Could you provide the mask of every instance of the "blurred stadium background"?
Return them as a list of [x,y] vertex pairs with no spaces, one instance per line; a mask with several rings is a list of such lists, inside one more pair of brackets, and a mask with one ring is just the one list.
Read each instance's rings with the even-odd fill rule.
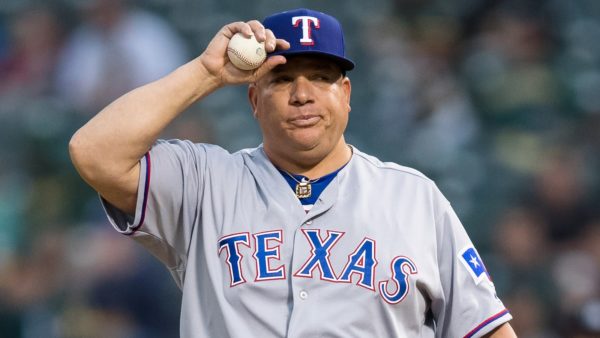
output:
[[[512,323],[520,337],[600,337],[600,0],[431,0],[309,1],[157,0],[135,1],[111,0],[0,0],[0,337],[20,338],[59,337],[177,337],[180,295],[166,270],[135,243],[112,232],[94,192],[81,181],[68,160],[67,145],[71,135],[101,108],[127,90],[157,78],[201,52],[219,28],[231,21],[261,19],[271,12],[305,6],[337,15],[345,28],[349,56],[359,65],[350,75],[354,88],[348,141],[377,157],[417,168],[436,181],[456,209],[486,262],[501,296],[515,317]],[[187,111],[163,135],[219,144],[232,151],[258,144],[261,138],[246,101],[246,89],[242,86],[223,89]]]

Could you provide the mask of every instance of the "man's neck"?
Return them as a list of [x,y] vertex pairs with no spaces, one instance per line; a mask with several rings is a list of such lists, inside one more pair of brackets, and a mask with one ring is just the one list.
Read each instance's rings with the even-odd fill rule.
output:
[[302,175],[312,179],[318,178],[333,172],[346,164],[350,159],[352,155],[352,150],[342,137],[332,151],[322,156],[318,156],[307,154],[296,154],[290,157],[288,152],[284,156],[274,153],[265,147],[265,152],[273,164],[280,169],[293,174]]

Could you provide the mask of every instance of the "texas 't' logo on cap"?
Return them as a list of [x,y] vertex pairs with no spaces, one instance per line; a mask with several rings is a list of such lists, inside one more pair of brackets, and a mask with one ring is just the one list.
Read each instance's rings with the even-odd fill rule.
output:
[[282,55],[287,56],[303,54],[309,54],[325,56],[333,60],[344,70],[350,70],[354,68],[354,63],[345,56],[345,49],[343,31],[340,23],[333,17],[324,13],[307,9],[298,9],[274,14],[268,17],[263,21],[263,25],[272,31],[276,38],[284,39],[290,43],[290,48],[287,50],[276,50],[268,55]]
[[318,30],[320,26],[318,18],[311,16],[293,16],[292,19],[292,25],[297,28],[301,23],[302,31],[302,37],[299,42],[303,45],[314,45],[314,41],[311,37],[311,33],[312,27]]

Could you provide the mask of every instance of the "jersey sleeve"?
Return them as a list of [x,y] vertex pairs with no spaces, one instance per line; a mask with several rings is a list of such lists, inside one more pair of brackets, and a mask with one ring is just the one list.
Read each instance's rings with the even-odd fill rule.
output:
[[496,294],[495,288],[491,278],[481,258],[456,214],[447,202],[437,221],[438,261],[443,292],[443,299],[432,302],[432,309],[437,318],[436,325],[436,337],[479,337],[486,334],[503,323],[509,321],[512,317]]
[[122,212],[102,199],[102,203],[110,222],[117,231],[123,234],[131,236],[165,264],[171,272],[177,283],[181,286],[184,274],[190,240],[195,225],[199,216],[199,202],[202,198],[202,187],[207,165],[207,146],[179,140],[165,141],[159,140],[140,161],[140,174],[135,215],[128,215]]

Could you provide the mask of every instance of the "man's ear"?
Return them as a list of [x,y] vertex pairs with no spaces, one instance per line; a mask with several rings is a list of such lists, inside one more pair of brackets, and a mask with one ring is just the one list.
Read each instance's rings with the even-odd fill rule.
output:
[[351,87],[351,83],[350,79],[346,76],[342,79],[342,89],[344,93],[344,98],[346,102],[348,108],[348,112],[351,111],[350,101],[351,97],[351,92],[352,88]]
[[253,116],[256,120],[257,116],[257,102],[258,98],[257,91],[258,91],[255,83],[251,83],[248,87],[248,98],[252,109]]

